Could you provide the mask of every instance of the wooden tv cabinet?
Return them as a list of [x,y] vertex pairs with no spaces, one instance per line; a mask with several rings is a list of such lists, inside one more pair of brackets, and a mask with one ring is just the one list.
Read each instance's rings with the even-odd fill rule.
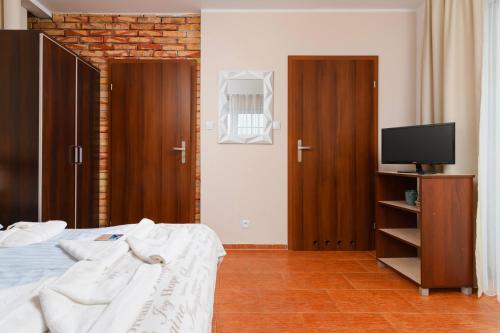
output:
[[[378,172],[376,183],[376,256],[380,266],[388,266],[420,285],[420,295],[427,296],[430,288],[462,288],[463,293],[468,294],[472,293],[473,279],[473,175],[457,175],[435,174],[424,175],[392,172]],[[417,189],[419,193],[420,207],[409,205],[404,202],[405,190]]]

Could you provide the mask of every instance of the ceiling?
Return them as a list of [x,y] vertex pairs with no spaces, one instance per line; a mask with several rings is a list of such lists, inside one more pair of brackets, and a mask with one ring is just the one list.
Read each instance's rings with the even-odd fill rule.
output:
[[37,0],[53,11],[58,12],[106,13],[134,13],[138,14],[157,13],[197,13],[204,9],[213,9],[236,10],[240,9],[265,10],[273,9],[294,10],[335,10],[352,9],[356,10],[365,9],[385,10],[406,9],[415,9],[421,4],[423,0]]

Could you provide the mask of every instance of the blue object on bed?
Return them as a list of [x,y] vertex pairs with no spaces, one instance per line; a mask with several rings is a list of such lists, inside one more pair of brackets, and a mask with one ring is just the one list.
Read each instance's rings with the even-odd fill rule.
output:
[[33,244],[26,246],[11,248],[0,248],[0,289],[26,284],[38,281],[44,278],[62,275],[76,261],[57,245],[60,240],[65,239],[81,239],[100,235],[112,231],[115,227],[110,228],[92,229],[67,229],[63,231],[58,235],[44,242]]

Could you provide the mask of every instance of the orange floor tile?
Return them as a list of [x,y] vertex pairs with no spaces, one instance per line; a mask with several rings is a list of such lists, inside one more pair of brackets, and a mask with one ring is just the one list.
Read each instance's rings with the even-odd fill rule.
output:
[[378,268],[372,252],[299,252],[279,250],[228,250],[228,254],[221,265],[217,281],[213,333],[258,333],[375,332],[500,332],[500,305],[495,298],[484,298],[478,299],[476,295],[466,296],[455,290],[431,290],[430,297],[420,297],[416,285],[387,268]]

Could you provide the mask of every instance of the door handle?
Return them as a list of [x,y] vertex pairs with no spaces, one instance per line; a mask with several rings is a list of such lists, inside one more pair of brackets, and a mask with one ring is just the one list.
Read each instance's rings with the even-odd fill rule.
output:
[[173,150],[176,151],[181,151],[181,163],[184,164],[186,163],[186,145],[184,140],[182,141],[181,142],[181,147],[173,147]]
[[83,162],[83,147],[81,146],[77,146],[78,156],[77,164],[82,164]]
[[303,146],[302,144],[302,140],[300,139],[298,140],[297,149],[297,158],[299,163],[303,162],[302,161],[302,151],[305,150],[309,150],[313,149],[309,146]]

